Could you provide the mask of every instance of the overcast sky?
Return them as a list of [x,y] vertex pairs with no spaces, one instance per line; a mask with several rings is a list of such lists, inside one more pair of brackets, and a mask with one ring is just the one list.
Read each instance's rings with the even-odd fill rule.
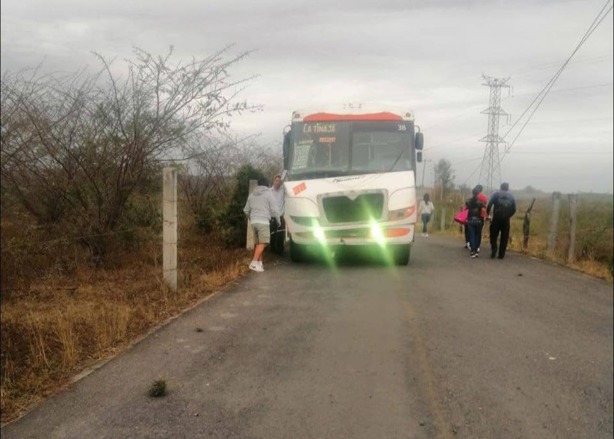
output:
[[[487,115],[480,113],[488,107],[489,91],[481,75],[509,79],[510,89],[502,92],[502,107],[515,122],[574,50],[603,7],[611,8],[613,0],[519,0],[497,1],[475,0],[293,0],[3,0],[1,6],[1,70],[15,71],[43,63],[45,69],[71,71],[98,64],[90,52],[95,51],[109,58],[129,58],[135,45],[153,54],[165,54],[172,44],[177,59],[206,56],[232,43],[231,54],[255,51],[230,72],[237,79],[259,74],[242,93],[242,99],[264,106],[263,112],[234,119],[234,130],[243,135],[260,133],[259,142],[279,146],[283,127],[289,123],[292,110],[344,103],[372,103],[412,109],[425,137],[425,165],[419,166],[418,179],[432,184],[434,163],[443,157],[451,162],[456,175],[455,184],[477,184],[486,143],[480,142],[487,132]],[[502,180],[509,181],[512,190],[531,186],[545,191],[613,193],[613,22],[611,10],[576,54],[501,163]],[[499,133],[502,137],[512,127],[502,118]],[[505,139],[511,142],[523,124],[524,118]]]

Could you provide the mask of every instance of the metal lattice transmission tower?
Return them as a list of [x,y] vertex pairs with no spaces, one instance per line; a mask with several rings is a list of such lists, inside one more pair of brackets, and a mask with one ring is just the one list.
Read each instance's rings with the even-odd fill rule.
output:
[[509,118],[509,114],[504,111],[500,106],[501,96],[501,90],[504,86],[509,89],[509,85],[505,83],[511,78],[494,78],[483,75],[485,81],[482,85],[490,87],[489,107],[480,114],[488,114],[488,134],[479,141],[486,142],[486,146],[480,170],[479,181],[487,192],[490,193],[497,189],[501,179],[499,148],[499,144],[507,143],[499,135],[499,116],[505,116]]

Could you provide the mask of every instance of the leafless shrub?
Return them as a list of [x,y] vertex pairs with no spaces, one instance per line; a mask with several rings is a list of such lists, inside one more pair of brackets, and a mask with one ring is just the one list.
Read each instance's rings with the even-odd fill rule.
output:
[[238,138],[234,135],[227,134],[222,136],[213,137],[203,136],[196,138],[184,148],[187,155],[184,168],[179,180],[179,186],[192,213],[205,231],[210,231],[216,221],[221,209],[229,202],[236,183],[236,174],[242,167],[249,165],[267,175],[271,177],[276,173],[280,172],[281,164],[281,152],[274,151],[270,146],[264,146],[258,143],[255,137]]
[[108,236],[125,222],[126,209],[135,193],[143,195],[157,191],[160,159],[176,156],[191,140],[206,133],[223,132],[228,128],[227,116],[259,109],[244,102],[237,102],[238,86],[253,78],[231,81],[229,69],[249,54],[227,57],[228,47],[209,57],[176,64],[171,61],[172,47],[166,56],[155,57],[137,47],[134,51],[134,59],[126,61],[127,72],[124,78],[112,69],[112,62],[95,53],[103,68],[96,74],[87,74],[84,70],[73,75],[41,74],[36,70],[27,76],[22,72],[3,75],[1,83],[1,108],[2,192],[25,208],[44,227],[63,225],[68,235],[81,237],[81,242],[97,258],[104,256],[108,246]]

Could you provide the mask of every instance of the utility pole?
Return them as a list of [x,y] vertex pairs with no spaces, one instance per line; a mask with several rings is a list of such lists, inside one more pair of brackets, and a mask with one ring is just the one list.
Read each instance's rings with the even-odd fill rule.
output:
[[510,116],[500,107],[501,95],[501,88],[505,87],[509,89],[510,86],[505,83],[511,78],[494,78],[483,75],[485,81],[482,85],[490,87],[489,107],[480,114],[488,114],[488,134],[479,141],[485,142],[486,146],[480,170],[479,181],[484,187],[487,193],[492,193],[501,180],[499,149],[499,144],[506,143],[499,135],[499,116]]

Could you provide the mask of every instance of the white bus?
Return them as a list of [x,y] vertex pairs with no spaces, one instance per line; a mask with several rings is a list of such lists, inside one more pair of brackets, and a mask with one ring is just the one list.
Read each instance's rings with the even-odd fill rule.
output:
[[343,246],[379,246],[397,265],[405,265],[409,262],[417,218],[418,201],[416,197],[416,162],[422,161],[423,135],[415,128],[413,113],[409,111],[395,112],[384,109],[373,110],[361,107],[338,110],[304,111],[293,111],[290,129],[284,133],[283,154],[286,198],[284,214],[292,261],[302,261],[310,248],[325,250]]

